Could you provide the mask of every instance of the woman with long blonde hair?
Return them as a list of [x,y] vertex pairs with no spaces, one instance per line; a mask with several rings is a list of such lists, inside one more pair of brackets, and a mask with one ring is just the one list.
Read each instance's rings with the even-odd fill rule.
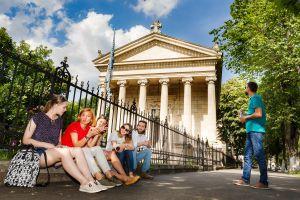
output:
[[[122,180],[127,186],[136,182],[130,178],[121,174],[116,173],[111,170],[108,163],[105,155],[99,144],[101,138],[103,133],[107,130],[107,127],[94,127],[96,123],[95,116],[91,108],[85,108],[80,111],[77,118],[77,121],[71,123],[67,128],[62,138],[62,144],[68,146],[72,147],[74,146],[78,147],[82,147],[84,153],[91,173],[99,183],[107,188],[111,188],[122,183],[116,179]],[[106,178],[102,175],[102,171],[105,174]]]

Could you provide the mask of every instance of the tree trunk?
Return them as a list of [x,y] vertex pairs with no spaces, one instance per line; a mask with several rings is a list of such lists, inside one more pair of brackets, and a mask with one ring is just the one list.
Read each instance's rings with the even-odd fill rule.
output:
[[285,172],[286,168],[286,162],[287,164],[286,159],[286,137],[285,124],[283,123],[281,123],[281,132],[283,145],[282,154],[283,155],[281,167],[281,171],[284,172]]
[[289,163],[288,170],[291,171],[300,170],[300,161],[298,153],[298,146],[299,134],[296,125],[296,123],[292,122],[293,123],[288,123],[286,127],[287,127],[287,133],[288,135],[287,140],[288,138],[287,142],[289,153]]

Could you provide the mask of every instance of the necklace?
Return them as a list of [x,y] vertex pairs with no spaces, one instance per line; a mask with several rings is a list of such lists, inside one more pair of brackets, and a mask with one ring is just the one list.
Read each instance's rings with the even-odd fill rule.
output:
[[53,119],[48,115],[46,113],[46,115],[50,121],[50,124],[53,125],[55,124],[57,118]]
[[55,120],[51,119],[50,120],[51,125],[54,125],[56,120],[54,119]]

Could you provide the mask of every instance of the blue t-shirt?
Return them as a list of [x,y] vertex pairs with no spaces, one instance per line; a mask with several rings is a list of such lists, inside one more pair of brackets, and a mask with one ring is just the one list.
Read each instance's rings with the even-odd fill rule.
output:
[[256,94],[254,94],[250,99],[248,106],[248,110],[247,115],[250,115],[254,113],[256,108],[261,108],[262,110],[262,116],[261,118],[249,119],[246,122],[246,131],[247,133],[252,132],[258,132],[265,133],[266,114],[265,110],[265,106],[260,95]]

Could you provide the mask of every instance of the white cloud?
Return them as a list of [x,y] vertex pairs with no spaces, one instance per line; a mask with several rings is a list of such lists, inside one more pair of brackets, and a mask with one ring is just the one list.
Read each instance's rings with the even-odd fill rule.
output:
[[11,23],[9,17],[3,14],[0,14],[0,26],[6,27],[10,26]]
[[[86,18],[79,22],[71,24],[66,33],[67,40],[65,45],[61,47],[54,47],[53,50],[54,51],[53,55],[54,59],[57,63],[62,60],[64,56],[67,56],[69,59],[70,70],[73,75],[78,74],[81,80],[89,81],[95,84],[99,83],[98,77],[100,72],[95,68],[93,66],[92,59],[96,58],[99,49],[104,53],[110,51],[112,40],[113,30],[109,23],[113,15],[105,15],[96,13],[92,11],[88,13]],[[116,46],[120,46],[139,38],[150,32],[150,31],[141,25],[137,25],[127,30],[120,29],[116,30]]]
[[[66,55],[67,56],[70,68],[69,67],[70,73],[74,76],[78,74],[80,82],[82,80],[86,82],[89,81],[95,86],[99,83],[98,77],[100,72],[93,66],[92,60],[97,57],[98,48],[104,53],[109,51],[111,47],[113,31],[110,22],[113,16],[97,13],[93,11],[88,12],[87,16],[80,21],[75,22],[68,18],[63,8],[60,6],[62,1],[54,1],[60,3],[49,10],[44,10],[49,7],[45,2],[38,4],[41,6],[30,6],[24,7],[20,6],[21,10],[14,15],[16,16],[10,17],[3,13],[0,13],[0,26],[4,26],[15,41],[26,40],[33,48],[42,44],[53,50],[51,57],[56,65],[57,67]],[[116,46],[120,46],[132,41],[149,33],[148,29],[140,25],[135,25],[128,30],[120,29],[116,30]],[[53,33],[57,31],[65,35],[66,40],[62,43],[58,44],[58,38],[53,37]],[[55,24],[50,15],[53,15],[60,20]]]
[[[48,41],[49,36],[52,31],[53,26],[52,17],[58,12],[62,9],[63,3],[67,0],[55,0],[51,1],[41,0],[13,0],[9,1],[4,1],[3,6],[0,10],[0,26],[7,28],[8,32],[14,39],[18,41],[23,40],[31,40],[40,41],[43,43],[47,43],[54,40],[52,39]],[[13,16],[9,15],[9,10],[13,7],[19,8]],[[57,18],[63,19],[63,15],[61,18],[58,14]]]
[[148,16],[161,17],[168,15],[178,4],[179,2],[179,0],[138,0],[136,5],[133,6],[133,9],[137,12],[143,12],[144,14]]
[[38,7],[41,8],[45,9],[47,13],[47,15],[51,15],[55,12],[61,9],[62,9],[64,4],[70,0],[0,0],[1,7],[0,8],[0,13],[4,13],[8,12],[10,8],[15,7],[25,7],[26,5],[33,4]]

